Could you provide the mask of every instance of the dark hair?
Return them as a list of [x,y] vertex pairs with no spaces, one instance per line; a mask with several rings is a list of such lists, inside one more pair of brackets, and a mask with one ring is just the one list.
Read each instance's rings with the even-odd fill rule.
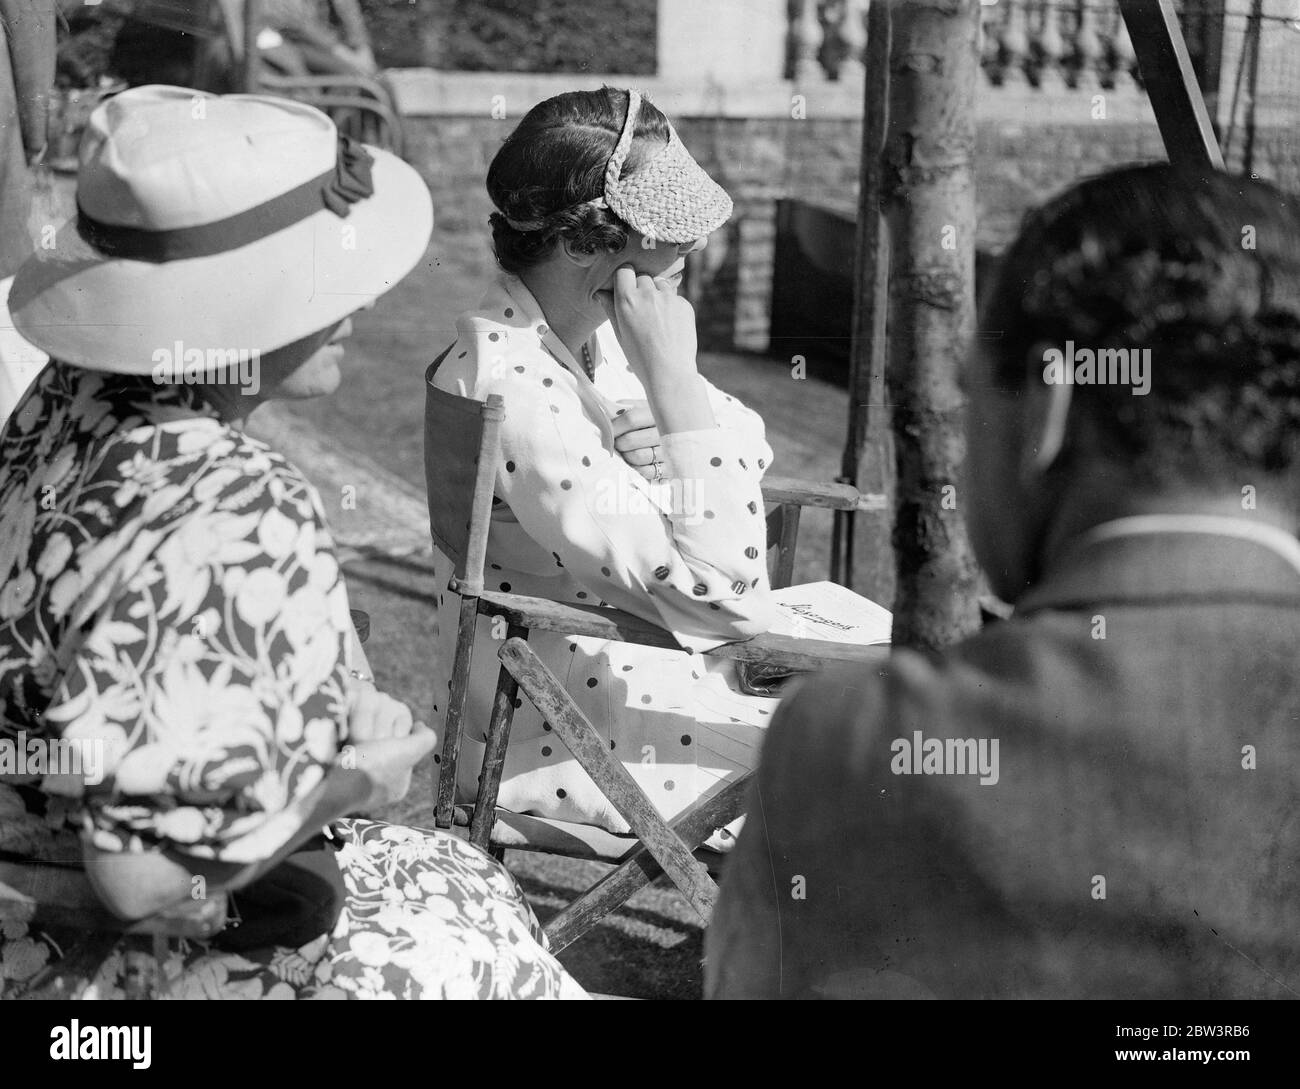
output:
[[1043,380],[1043,345],[1150,349],[1150,395],[1136,397],[1127,385],[1078,385],[1073,403],[1095,423],[1111,451],[1144,483],[1159,484],[1177,480],[1228,481],[1245,471],[1278,473],[1300,463],[1300,215],[1294,198],[1258,180],[1161,164],[1124,168],[1084,181],[1028,216],[1018,237],[1000,261],[982,307],[981,329],[1001,335],[991,342],[998,384],[1021,390],[1027,381]]
[[[617,251],[625,246],[630,229],[613,211],[582,203],[604,195],[604,171],[626,120],[629,96],[626,90],[604,87],[600,90],[562,93],[533,107],[501,146],[488,169],[487,190],[498,211],[490,216],[495,256],[502,269],[515,274],[545,259],[562,238],[580,252]],[[648,143],[668,143],[669,122],[662,112],[643,98],[629,152],[619,177],[629,176],[644,161]],[[522,225],[513,228],[506,219]]]

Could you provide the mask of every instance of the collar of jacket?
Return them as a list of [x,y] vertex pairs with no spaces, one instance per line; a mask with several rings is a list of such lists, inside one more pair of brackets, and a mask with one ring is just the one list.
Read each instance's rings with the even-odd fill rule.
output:
[[1266,601],[1300,607],[1300,577],[1281,555],[1256,541],[1201,533],[1150,533],[1082,543],[1066,551],[1016,603],[1016,616],[1043,609],[1070,608],[1107,603],[1203,602],[1220,601]]

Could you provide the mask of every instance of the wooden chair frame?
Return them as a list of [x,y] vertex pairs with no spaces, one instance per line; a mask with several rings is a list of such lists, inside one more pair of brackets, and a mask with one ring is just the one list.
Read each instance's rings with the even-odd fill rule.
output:
[[[425,455],[432,537],[455,567],[448,589],[461,597],[457,636],[437,782],[436,825],[467,827],[471,843],[500,857],[507,847],[612,862],[617,867],[546,926],[552,949],[561,950],[660,873],[666,873],[707,924],[718,889],[695,848],[711,833],[742,814],[750,775],[741,776],[670,822],[662,817],[561,684],[527,643],[529,631],[537,630],[683,650],[667,629],[614,608],[572,605],[484,588],[484,569],[505,404],[498,395],[481,402],[436,389],[431,380],[446,355],[445,350],[426,371]],[[633,836],[617,836],[587,826],[499,810],[497,802],[516,700],[521,688],[580,765],[630,825]],[[456,804],[456,775],[478,616],[504,619],[507,633],[498,653],[501,665],[487,731],[478,795],[473,805]],[[855,488],[840,484],[808,484],[776,478],[764,482],[764,498],[777,505],[768,518],[768,545],[776,550],[773,585],[789,585],[802,506],[855,510],[864,502]],[[706,651],[709,656],[807,669],[833,662],[880,662],[888,649],[768,634]]]
[[405,138],[398,111],[390,91],[381,80],[367,76],[340,74],[298,76],[283,76],[267,73],[260,63],[253,33],[249,31],[260,23],[261,0],[228,1],[217,4],[228,47],[241,68],[245,90],[277,94],[315,106],[328,114],[343,128],[349,113],[362,119],[361,139],[368,137],[367,126],[373,124],[376,129],[374,143],[381,143],[402,158],[405,152]]

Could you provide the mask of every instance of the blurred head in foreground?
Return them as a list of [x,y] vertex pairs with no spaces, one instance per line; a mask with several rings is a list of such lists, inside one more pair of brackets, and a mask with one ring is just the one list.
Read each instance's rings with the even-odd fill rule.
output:
[[1074,535],[1100,522],[1133,514],[1170,512],[1258,518],[1294,531],[1300,455],[1300,210],[1296,202],[1265,182],[1161,164],[1121,169],[1083,182],[1028,216],[982,300],[979,341],[967,378],[969,393],[968,516],[975,548],[996,592],[1013,602]]

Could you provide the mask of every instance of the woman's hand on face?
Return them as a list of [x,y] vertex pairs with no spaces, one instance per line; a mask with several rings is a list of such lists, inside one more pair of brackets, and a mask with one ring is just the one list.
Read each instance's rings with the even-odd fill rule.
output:
[[649,481],[654,482],[657,477],[662,480],[662,471],[656,471],[655,462],[663,463],[660,448],[662,440],[649,404],[645,401],[625,401],[624,410],[611,421],[615,440],[614,446],[628,465]]
[[613,290],[597,292],[597,296],[609,317],[634,374],[649,390],[659,378],[677,379],[683,376],[696,374],[697,341],[694,310],[690,303],[678,295],[673,285],[636,272],[631,266],[625,265],[616,270]]

